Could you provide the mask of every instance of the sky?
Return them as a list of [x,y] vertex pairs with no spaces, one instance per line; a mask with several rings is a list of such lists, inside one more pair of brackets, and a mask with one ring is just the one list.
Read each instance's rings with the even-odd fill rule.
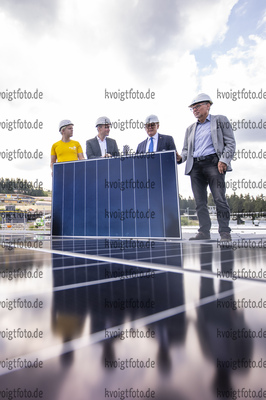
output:
[[[266,180],[264,172],[266,164],[266,114],[265,110],[266,98],[265,70],[266,66],[266,4],[264,0],[204,0],[199,2],[194,0],[99,0],[92,2],[81,0],[23,0],[2,0],[0,7],[0,110],[0,125],[2,144],[0,152],[1,177],[13,179],[18,178],[42,182],[45,189],[51,189],[50,153],[52,144],[61,138],[58,128],[59,120],[70,119],[74,124],[74,140],[79,141],[85,154],[87,140],[96,135],[95,120],[101,116],[107,116],[114,123],[109,136],[117,141],[120,150],[127,144],[134,152],[138,144],[146,138],[145,129],[132,128],[121,130],[121,123],[130,120],[137,126],[150,114],[158,115],[160,122],[159,132],[173,136],[178,152],[181,152],[186,128],[196,120],[187,106],[198,93],[207,93],[213,100],[211,115],[224,114],[234,125],[237,148],[236,160],[232,162],[233,171],[227,174],[227,194],[249,194],[256,196],[266,192],[262,185]],[[189,177],[184,175],[184,164],[178,166],[179,192],[184,197],[192,196]],[[6,153],[20,149],[43,154],[38,159],[7,159]],[[110,98],[112,93],[116,96],[131,89],[135,92],[153,93],[153,99],[128,99]],[[8,99],[7,92],[34,92],[37,99]],[[38,129],[29,129],[25,125],[34,124]]]

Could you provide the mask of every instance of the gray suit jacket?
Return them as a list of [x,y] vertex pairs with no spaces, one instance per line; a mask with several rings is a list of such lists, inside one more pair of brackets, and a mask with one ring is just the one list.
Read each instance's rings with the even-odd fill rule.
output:
[[[236,145],[233,131],[230,123],[226,116],[219,115],[210,115],[211,129],[211,135],[214,148],[216,153],[219,158],[219,161],[223,162],[227,164],[227,171],[232,171],[231,165],[230,163],[234,155]],[[193,159],[194,143],[195,133],[197,122],[196,122],[187,128],[185,135],[184,143],[181,155],[182,159],[181,163],[187,160],[185,170],[185,174],[189,174],[193,166]]]
[[[86,150],[87,158],[89,159],[100,158],[101,156],[101,150],[98,142],[97,135],[96,137],[87,141],[86,142]],[[118,156],[119,156],[119,152],[117,144],[115,140],[107,137],[106,136],[107,153],[111,154],[113,157]]]
[[[176,150],[175,144],[172,136],[166,135],[158,134],[158,140],[157,149],[156,151],[158,152],[166,150]],[[146,139],[138,145],[136,152],[137,154],[140,153],[146,153],[146,149],[147,141],[149,138]]]

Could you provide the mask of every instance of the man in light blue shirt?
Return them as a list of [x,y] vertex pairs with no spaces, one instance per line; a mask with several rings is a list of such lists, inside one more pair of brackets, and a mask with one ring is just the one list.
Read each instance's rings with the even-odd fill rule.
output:
[[198,234],[190,240],[210,239],[210,234],[211,222],[207,205],[207,188],[209,185],[216,207],[218,224],[221,241],[231,241],[231,237],[229,224],[230,216],[230,210],[225,195],[225,173],[232,170],[230,163],[235,151],[235,140],[232,128],[230,123],[226,117],[221,115],[209,115],[210,108],[213,103],[210,97],[206,94],[202,93],[195,98],[189,106],[194,115],[197,119],[197,122],[188,127],[186,131],[184,143],[181,155],[177,154],[177,159],[178,163],[186,162],[185,173],[190,175],[192,189],[196,203],[196,209],[199,221],[199,227]]

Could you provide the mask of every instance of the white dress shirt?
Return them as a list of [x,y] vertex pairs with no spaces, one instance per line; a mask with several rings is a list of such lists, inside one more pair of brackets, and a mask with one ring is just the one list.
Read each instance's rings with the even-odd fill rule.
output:
[[104,157],[105,156],[107,152],[107,149],[106,136],[103,141],[97,136],[98,141],[101,151],[101,155]]

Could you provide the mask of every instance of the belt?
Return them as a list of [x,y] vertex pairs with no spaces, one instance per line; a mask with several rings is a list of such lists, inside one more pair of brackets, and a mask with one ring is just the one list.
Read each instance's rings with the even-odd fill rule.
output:
[[205,156],[195,157],[193,159],[196,161],[201,161],[212,158],[217,154],[215,153]]

